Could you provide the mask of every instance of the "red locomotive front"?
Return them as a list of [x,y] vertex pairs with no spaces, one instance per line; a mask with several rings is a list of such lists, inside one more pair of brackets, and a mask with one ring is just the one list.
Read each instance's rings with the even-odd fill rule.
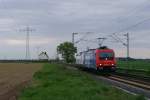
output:
[[96,66],[98,70],[106,69],[110,69],[115,71],[116,67],[116,63],[115,54],[113,50],[111,49],[97,49],[96,52]]

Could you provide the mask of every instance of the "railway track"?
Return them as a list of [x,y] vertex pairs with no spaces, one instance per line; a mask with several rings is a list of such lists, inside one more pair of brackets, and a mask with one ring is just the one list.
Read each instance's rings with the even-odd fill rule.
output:
[[149,84],[150,80],[150,74],[146,74],[150,72],[138,70],[132,70],[122,69],[120,72],[120,69],[117,69],[115,73],[112,73],[119,76],[124,76],[129,78],[141,80],[145,82],[148,82]]
[[132,94],[136,94],[140,95],[139,94],[144,96],[149,100],[150,100],[150,84],[149,77],[145,77],[145,75],[142,80],[142,76],[138,77],[135,76],[137,75],[125,75],[124,73],[122,74],[119,73],[118,75],[118,73],[108,74],[109,75],[105,74],[106,75],[100,74],[101,75],[92,72],[93,76],[93,77],[97,77],[98,80],[102,80],[102,81],[107,83],[120,89],[124,90],[124,91]]
[[[81,68],[80,65],[77,65],[73,66],[83,71],[85,71],[92,74],[103,76],[106,78],[107,78],[118,81],[123,82],[128,84],[128,83],[132,85],[134,85],[134,82],[136,86],[138,86],[142,88],[142,86],[138,85],[136,85],[137,84],[141,84],[142,85],[143,83],[143,86],[147,86],[148,87],[144,89],[149,89],[150,91],[150,77],[148,76],[138,75],[129,73],[128,74],[126,70],[123,72],[121,72],[117,71],[112,73],[106,72],[107,73],[103,72],[105,73],[101,72],[103,73],[100,72],[98,73],[94,71],[88,70],[84,69],[86,70],[83,70],[83,65]],[[132,82],[133,84],[131,84]],[[126,81],[128,82],[125,82]]]
[[132,86],[143,89],[143,90],[150,91],[150,77],[142,76],[131,74],[125,73],[115,72],[110,74],[109,75],[109,72],[107,76],[99,75],[106,78],[112,80],[126,84]]
[[142,80],[135,79],[128,77],[121,76],[115,75],[110,75],[112,76],[108,76],[107,78],[113,80],[127,84],[133,86],[144,89],[145,90],[146,90],[150,91],[150,82],[146,82]]
[[123,72],[116,71],[115,73],[111,74],[112,75],[108,78],[121,82],[122,82],[126,84],[132,85],[143,89],[148,90],[150,91],[150,77],[148,76],[136,74],[132,74],[127,72],[126,70],[125,73]]
[[112,85],[113,86],[120,88],[131,93],[136,94],[141,94],[148,98],[150,98],[150,77],[146,76],[142,76],[133,74],[117,72],[117,71],[113,73],[106,73],[102,74],[101,72],[97,72],[89,70],[83,69],[84,68],[79,65],[75,65],[74,67],[78,68],[78,69],[86,72],[92,74],[93,78],[96,78],[97,80],[101,80],[107,83]]

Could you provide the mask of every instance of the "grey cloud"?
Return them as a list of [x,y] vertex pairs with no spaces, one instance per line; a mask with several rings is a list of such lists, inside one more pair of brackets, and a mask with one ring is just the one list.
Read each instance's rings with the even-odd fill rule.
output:
[[[55,48],[59,43],[67,40],[70,41],[72,32],[87,32],[104,33],[100,35],[98,34],[93,34],[86,37],[89,38],[93,38],[107,36],[114,32],[118,32],[123,29],[125,29],[122,33],[130,32],[133,44],[131,44],[132,48],[150,48],[150,47],[146,46],[142,46],[149,43],[150,36],[148,38],[149,33],[149,29],[150,21],[145,22],[135,27],[136,28],[127,29],[126,28],[135,24],[144,19],[149,18],[150,15],[149,12],[150,9],[148,0],[92,0],[36,0],[0,0],[0,20],[5,18],[6,20],[5,31],[4,28],[4,24],[0,24],[0,30],[0,37],[9,37],[13,38],[20,37],[25,37],[25,33],[18,30],[24,29],[27,24],[36,30],[31,33],[31,37],[38,36],[42,38],[48,37],[57,39],[58,41],[50,45],[45,44],[43,48],[46,48],[46,50],[52,50],[53,53],[49,51],[50,56],[55,52]],[[110,40],[104,43],[113,48],[124,48],[121,44],[117,43],[111,43],[112,39],[109,37]],[[94,45],[91,48],[97,47],[97,43],[89,45],[87,43],[81,42],[83,43],[77,44],[81,50],[85,50],[87,46]],[[10,26],[7,20],[11,20],[9,19],[13,20],[12,26]],[[79,35],[75,38],[78,40],[83,35]],[[33,52],[35,47],[33,44],[31,52]],[[141,40],[141,34],[143,34],[143,38]],[[33,53],[33,54],[35,58],[36,53]],[[118,36],[122,38],[122,35],[118,35]],[[86,46],[84,48],[80,48],[84,46],[82,45]],[[22,57],[24,54],[22,50]],[[11,48],[15,50],[12,46]],[[17,55],[14,57],[18,57]],[[119,34],[121,33],[116,33]],[[24,47],[19,47],[22,48]]]

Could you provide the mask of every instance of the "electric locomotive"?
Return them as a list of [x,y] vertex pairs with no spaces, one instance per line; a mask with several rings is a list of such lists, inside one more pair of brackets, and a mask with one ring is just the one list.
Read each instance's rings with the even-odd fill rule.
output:
[[95,49],[90,49],[86,51],[82,52],[80,52],[77,56],[77,64],[82,64],[87,68],[99,70],[103,70],[107,69],[113,71],[115,71],[116,67],[116,63],[115,54],[113,50],[106,47],[103,47]]

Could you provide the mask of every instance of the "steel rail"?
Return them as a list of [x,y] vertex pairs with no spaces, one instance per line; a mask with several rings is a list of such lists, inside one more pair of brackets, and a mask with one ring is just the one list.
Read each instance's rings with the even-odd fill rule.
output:
[[111,73],[106,73],[102,74],[101,72],[97,72],[92,70],[93,71],[89,70],[86,70],[88,69],[83,70],[84,68],[80,66],[82,65],[75,65],[72,67],[75,67],[79,69],[80,70],[84,71],[93,75],[99,76],[112,80],[120,82],[128,85],[140,88],[146,90],[150,91],[150,77],[147,76],[147,77],[144,76],[134,75],[126,73],[116,72],[118,71]]
[[115,75],[110,75],[112,76],[108,76],[107,78],[113,80],[124,83],[130,85],[141,88],[147,90],[149,90],[150,92],[150,83],[146,82],[136,79],[132,79],[125,77],[123,77]]

